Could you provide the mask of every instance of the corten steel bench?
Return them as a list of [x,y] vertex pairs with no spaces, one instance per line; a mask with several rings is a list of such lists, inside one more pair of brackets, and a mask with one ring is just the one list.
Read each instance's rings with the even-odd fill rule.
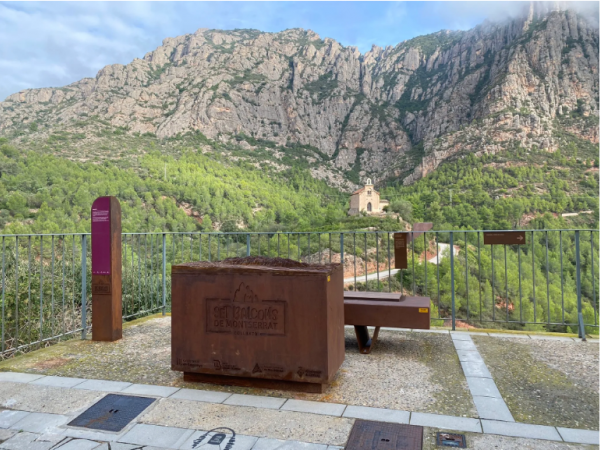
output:
[[[345,324],[354,326],[360,352],[364,354],[370,353],[378,337],[380,327],[423,329],[430,329],[430,299],[426,297],[420,297],[402,296],[397,293],[366,292],[344,291],[344,314]],[[375,326],[375,331],[371,339],[367,326]]]

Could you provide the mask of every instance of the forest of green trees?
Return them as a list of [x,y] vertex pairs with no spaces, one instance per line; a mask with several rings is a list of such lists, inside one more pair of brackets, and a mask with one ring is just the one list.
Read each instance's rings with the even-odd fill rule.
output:
[[[437,244],[450,242],[448,230],[464,230],[454,234],[454,243],[460,250],[454,261],[456,317],[475,326],[560,331],[576,331],[577,316],[575,237],[574,231],[527,232],[527,245],[494,249],[481,243],[481,234],[463,231],[493,229],[553,230],[574,228],[598,230],[598,159],[580,158],[570,149],[553,153],[522,149],[476,158],[473,154],[441,165],[437,170],[410,186],[392,183],[379,187],[382,197],[391,200],[387,217],[347,216],[349,196],[312,177],[303,155],[315,150],[304,146],[279,147],[284,159],[272,158],[273,143],[256,141],[257,149],[249,152],[231,144],[214,143],[198,133],[164,142],[150,136],[130,138],[129,150],[111,158],[78,159],[67,134],[41,143],[17,146],[0,137],[0,228],[3,234],[89,233],[91,204],[97,196],[114,195],[121,201],[124,232],[177,232],[185,234],[166,236],[166,249],[162,249],[162,235],[123,235],[123,283],[125,316],[162,308],[162,251],[166,251],[167,303],[169,298],[170,265],[184,261],[245,255],[250,242],[250,254],[288,257],[301,260],[318,255],[322,263],[341,253],[344,232],[343,251],[364,275],[376,263],[390,271],[390,233],[417,221],[430,221],[436,230],[415,241],[409,255],[410,267],[394,276],[364,283],[359,276],[352,289],[404,291],[432,297],[432,317],[448,318],[451,304],[450,257],[443,254],[439,264],[422,262],[425,250],[434,255]],[[13,348],[81,327],[82,236],[2,238],[5,336],[2,345]],[[580,240],[582,310],[586,324],[597,324],[598,278],[598,232],[581,231]],[[589,212],[572,217],[561,217],[564,212]],[[285,168],[274,169],[273,161],[283,162]],[[247,238],[245,232],[267,232]],[[62,154],[63,147],[71,152],[69,158]],[[585,331],[598,333],[592,326]]]

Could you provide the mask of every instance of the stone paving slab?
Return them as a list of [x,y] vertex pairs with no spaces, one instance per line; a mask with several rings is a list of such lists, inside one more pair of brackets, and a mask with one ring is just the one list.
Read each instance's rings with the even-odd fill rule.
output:
[[480,418],[512,422],[515,421],[506,404],[501,398],[497,398],[478,396],[473,396],[473,399],[477,408]]
[[108,392],[119,392],[132,385],[132,383],[126,382],[117,381],[101,380],[88,380],[84,382],[73,387],[76,389],[90,390]]
[[598,431],[586,430],[582,430],[559,427],[557,429],[564,441],[569,442],[575,443],[596,445],[600,445],[600,434]]
[[[178,448],[184,450],[193,450],[207,444],[211,437],[216,434],[216,432],[208,433],[205,431],[196,431]],[[251,450],[257,441],[258,437],[236,434],[233,449],[238,450]],[[218,430],[219,433],[223,432],[226,436],[226,439],[222,442],[221,447],[222,448],[229,443],[232,436],[232,434],[226,433],[225,430]],[[196,447],[194,447],[194,442],[206,435],[206,437],[202,440],[198,442]]]
[[472,351],[477,351],[477,349],[475,345],[472,341],[468,340],[454,340],[453,342],[455,347],[457,350]]
[[481,433],[481,425],[479,419],[441,415],[422,413],[411,413],[410,424],[444,429],[468,431],[472,432]]
[[466,377],[471,393],[474,396],[490,397],[497,398],[501,399],[502,397],[494,381],[490,378],[470,377]]
[[136,423],[131,423],[123,429],[121,432],[115,433],[90,429],[80,428],[71,427],[67,425],[62,432],[63,435],[74,438],[93,440],[103,441],[107,441],[111,443],[111,444],[117,441],[133,427]]
[[496,434],[515,437],[520,437],[536,439],[544,439],[549,440],[562,441],[562,438],[554,427],[539,425],[495,421],[482,419],[481,421],[484,433]]
[[57,449],[64,450],[93,450],[99,446],[99,442],[83,439],[75,439],[57,447]]
[[45,375],[39,375],[27,373],[15,372],[0,372],[0,381],[16,382],[23,383],[28,383],[36,380],[43,377]]
[[286,402],[286,398],[278,398],[262,396],[258,396],[238,394],[232,394],[228,399],[223,402],[227,405],[244,406],[262,408],[274,409],[278,409]]
[[17,433],[17,430],[1,429],[0,430],[0,441],[4,441],[9,439]]
[[222,403],[233,394],[230,393],[214,391],[209,391],[193,389],[181,389],[176,392],[169,397],[175,399],[180,399],[198,401],[202,402],[217,403]]
[[60,434],[62,430],[58,428],[69,421],[69,417],[64,415],[41,413],[32,412],[19,421],[13,424],[10,428],[14,429],[27,431],[32,433],[49,434]]
[[349,405],[344,412],[343,417],[354,418],[377,421],[407,424],[409,423],[410,416],[410,412],[377,408]]
[[463,332],[450,332],[451,337],[454,341],[461,340],[468,341],[472,341],[471,336],[469,333]]
[[31,413],[24,411],[17,411],[5,410],[0,412],[0,428],[10,428],[10,427]]
[[47,440],[37,440],[41,436],[38,434],[26,432],[22,432],[15,435],[6,441],[0,444],[0,449],[15,450],[48,450],[56,444],[56,442]]
[[334,416],[341,416],[346,408],[347,405],[330,403],[299,400],[290,399],[286,401],[280,409],[282,410],[320,414]]
[[168,397],[177,392],[180,388],[173,387],[150,385],[138,384],[134,384],[130,386],[119,392],[123,394],[128,394],[143,395],[157,397]]
[[38,385],[43,385],[47,386],[68,388],[76,386],[86,381],[86,379],[67,377],[51,376],[45,376],[31,382],[31,384]]
[[193,430],[188,429],[144,424],[137,424],[127,433],[121,438],[121,442],[142,445],[152,445],[162,447],[177,448],[185,442],[193,434]]
[[252,450],[327,450],[328,446],[321,444],[315,444],[303,442],[290,441],[286,441],[266,438],[261,438],[256,443]]
[[484,363],[468,362],[461,362],[461,366],[463,370],[466,377],[492,378],[491,374]]
[[483,359],[478,352],[474,351],[457,350],[458,358],[459,356],[459,361],[464,362],[469,362],[484,363]]

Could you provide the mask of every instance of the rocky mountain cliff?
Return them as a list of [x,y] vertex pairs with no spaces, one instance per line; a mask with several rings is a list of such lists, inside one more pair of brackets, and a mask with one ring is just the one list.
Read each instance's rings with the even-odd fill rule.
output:
[[466,32],[445,31],[418,37],[384,49],[375,46],[365,54],[308,30],[294,29],[274,34],[252,30],[225,31],[201,29],[193,34],[165,39],[162,46],[127,65],[110,65],[96,75],[65,87],[26,90],[9,96],[0,106],[0,134],[16,140],[46,139],[57,130],[79,133],[92,140],[90,131],[103,126],[119,127],[126,133],[151,133],[162,139],[197,131],[214,141],[234,141],[249,149],[265,144],[301,148],[314,154],[310,159],[314,176],[333,180],[332,174],[355,174],[355,182],[368,176],[377,180],[400,179],[407,185],[436,168],[444,160],[470,152],[482,154],[520,146],[556,150],[569,139],[598,143],[598,72],[599,40],[598,29],[572,11],[547,11],[533,3],[525,17],[501,24],[486,23]]

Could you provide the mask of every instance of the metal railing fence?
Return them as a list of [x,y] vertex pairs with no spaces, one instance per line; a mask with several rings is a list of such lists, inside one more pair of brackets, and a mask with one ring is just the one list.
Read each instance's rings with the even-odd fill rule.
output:
[[[344,263],[344,282],[346,290],[394,292],[431,297],[431,325],[457,327],[472,326],[499,328],[578,332],[583,338],[585,329],[598,333],[598,230],[526,230],[526,245],[483,245],[483,231],[427,231],[409,241],[408,269],[394,270],[393,231],[206,233],[122,233],[122,270],[123,316],[125,320],[159,311],[166,312],[170,309],[170,268],[172,264],[204,260],[213,261],[233,257],[256,255],[287,258],[312,263]],[[90,234],[48,234],[44,235],[2,235],[1,288],[1,356],[6,357],[80,334],[84,339],[91,326],[91,267]]]

